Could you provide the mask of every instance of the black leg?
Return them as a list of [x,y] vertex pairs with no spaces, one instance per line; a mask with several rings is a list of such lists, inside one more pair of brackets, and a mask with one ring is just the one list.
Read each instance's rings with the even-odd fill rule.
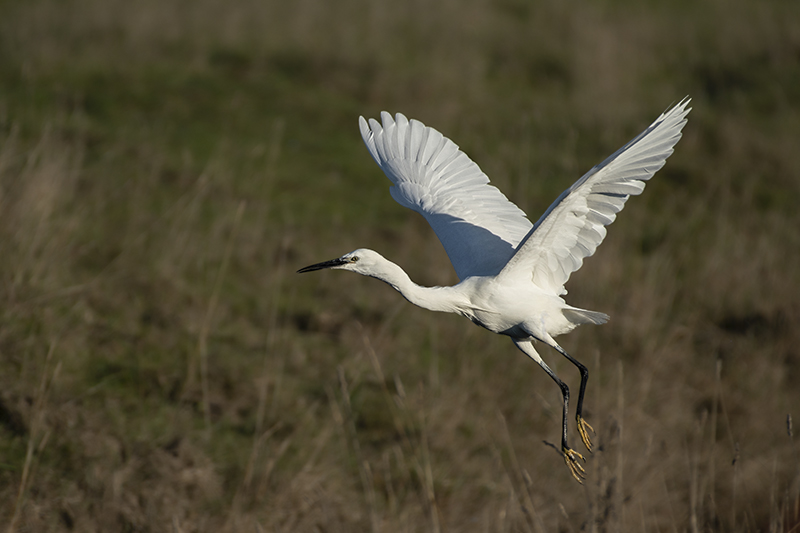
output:
[[579,433],[584,444],[589,451],[592,452],[592,444],[586,428],[594,433],[593,428],[583,419],[582,412],[583,404],[588,377],[588,370],[584,365],[564,351],[560,346],[555,345],[554,348],[579,369],[581,377],[579,395],[576,410],[576,419],[578,426]]
[[543,364],[542,367],[549,376],[554,380],[561,390],[563,400],[562,417],[562,437],[561,441],[562,449],[568,448],[567,440],[568,430],[568,413],[569,397],[570,395],[568,386],[561,380],[557,376],[548,366]]
[[[555,374],[541,358],[529,341],[521,341],[515,340],[514,342],[521,351],[530,357],[554,380],[561,390],[563,400],[562,417],[562,427],[561,450],[565,462],[574,478],[581,483],[585,477],[585,471],[579,460],[585,461],[584,457],[579,453],[569,448],[567,439],[568,433],[568,420],[569,390],[566,384],[558,378]],[[583,426],[579,423],[579,430]]]
[[561,390],[563,399],[562,420],[562,435],[561,446],[562,452],[565,462],[574,478],[581,484],[585,476],[585,471],[578,459],[585,460],[582,455],[576,452],[569,447],[567,438],[568,434],[568,421],[569,397],[570,395],[568,386],[541,360],[540,365],[550,377],[554,380]]

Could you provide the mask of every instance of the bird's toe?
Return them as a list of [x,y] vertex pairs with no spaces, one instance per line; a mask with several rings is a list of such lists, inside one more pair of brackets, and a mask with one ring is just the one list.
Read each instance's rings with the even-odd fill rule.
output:
[[562,452],[566,464],[572,475],[578,482],[582,484],[585,477],[585,470],[578,460],[581,460],[585,462],[585,458],[579,453],[567,447],[563,447]]
[[594,435],[596,433],[592,426],[585,421],[586,420],[579,415],[575,418],[577,418],[577,425],[579,434],[584,444],[589,452],[592,452],[593,446],[588,431],[591,431]]

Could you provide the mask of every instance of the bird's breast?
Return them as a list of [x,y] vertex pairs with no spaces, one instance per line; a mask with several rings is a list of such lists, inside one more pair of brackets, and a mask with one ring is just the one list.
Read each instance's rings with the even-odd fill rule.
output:
[[468,295],[467,304],[460,312],[474,323],[493,332],[517,338],[524,338],[532,336],[543,338],[548,331],[557,329],[557,322],[564,317],[561,311],[565,303],[559,296],[544,293],[532,283],[523,285],[503,283],[492,277],[485,278],[471,278],[464,291]]

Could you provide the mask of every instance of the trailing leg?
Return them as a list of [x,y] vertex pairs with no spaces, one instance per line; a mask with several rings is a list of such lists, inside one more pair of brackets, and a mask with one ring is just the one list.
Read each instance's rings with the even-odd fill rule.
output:
[[554,380],[561,390],[563,400],[562,417],[562,427],[561,450],[564,460],[572,475],[581,484],[585,478],[585,470],[578,460],[586,461],[583,456],[569,447],[567,439],[568,433],[568,417],[569,389],[567,385],[557,377],[557,376],[541,358],[532,345],[530,341],[515,341],[516,346],[537,363]]

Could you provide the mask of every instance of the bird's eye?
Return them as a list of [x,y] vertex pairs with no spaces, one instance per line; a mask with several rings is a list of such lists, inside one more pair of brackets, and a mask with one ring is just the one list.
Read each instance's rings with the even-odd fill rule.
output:
[[349,259],[350,262],[353,263],[358,261],[359,259],[359,257],[357,256],[351,256]]

